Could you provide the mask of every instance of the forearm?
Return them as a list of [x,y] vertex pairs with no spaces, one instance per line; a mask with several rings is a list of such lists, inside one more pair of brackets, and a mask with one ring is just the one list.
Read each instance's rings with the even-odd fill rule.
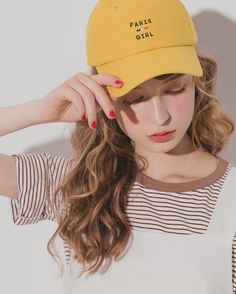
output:
[[16,105],[5,107],[0,107],[0,136],[2,136],[33,125],[45,123],[41,121],[40,114],[40,108],[41,100],[39,99]]

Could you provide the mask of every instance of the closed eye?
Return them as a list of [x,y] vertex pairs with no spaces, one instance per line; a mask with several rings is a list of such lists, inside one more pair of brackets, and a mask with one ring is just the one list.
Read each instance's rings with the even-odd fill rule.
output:
[[[135,100],[131,101],[124,100],[123,103],[128,105],[135,104],[142,101],[144,97],[142,95],[141,97]],[[186,88],[184,87],[179,90],[173,91],[168,91],[168,90],[163,93],[168,94],[176,95],[181,93],[185,91]]]

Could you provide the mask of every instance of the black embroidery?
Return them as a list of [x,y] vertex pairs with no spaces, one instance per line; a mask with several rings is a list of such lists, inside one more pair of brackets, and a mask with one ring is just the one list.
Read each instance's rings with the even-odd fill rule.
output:
[[133,29],[136,35],[135,36],[136,40],[140,40],[145,39],[150,37],[154,37],[153,33],[150,31],[152,22],[151,18],[137,21],[133,21],[129,24],[131,29]]

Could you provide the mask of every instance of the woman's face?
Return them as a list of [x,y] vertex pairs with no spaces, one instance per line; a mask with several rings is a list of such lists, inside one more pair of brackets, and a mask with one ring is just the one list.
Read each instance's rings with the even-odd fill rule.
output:
[[[118,98],[114,104],[117,114],[116,119],[121,128],[130,138],[134,143],[136,150],[145,151],[140,153],[146,153],[146,151],[163,152],[167,152],[182,144],[189,143],[189,139],[186,133],[191,123],[194,111],[195,95],[195,84],[191,75],[180,75],[176,74],[172,80],[160,80],[153,78],[146,81],[125,95]],[[174,136],[171,140],[164,142],[152,142],[148,136],[164,131],[172,131],[175,130]]]

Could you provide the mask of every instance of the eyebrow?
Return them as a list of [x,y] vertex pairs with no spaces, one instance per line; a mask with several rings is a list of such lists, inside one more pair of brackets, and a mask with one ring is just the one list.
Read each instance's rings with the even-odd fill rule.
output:
[[[163,84],[164,84],[172,80],[175,80],[185,75],[186,74],[175,74],[173,75],[169,76],[171,77],[166,78],[163,80]],[[143,87],[140,85],[136,87],[133,89],[138,89]],[[160,80],[161,80],[163,79],[159,79],[158,76],[157,77],[153,77]]]

